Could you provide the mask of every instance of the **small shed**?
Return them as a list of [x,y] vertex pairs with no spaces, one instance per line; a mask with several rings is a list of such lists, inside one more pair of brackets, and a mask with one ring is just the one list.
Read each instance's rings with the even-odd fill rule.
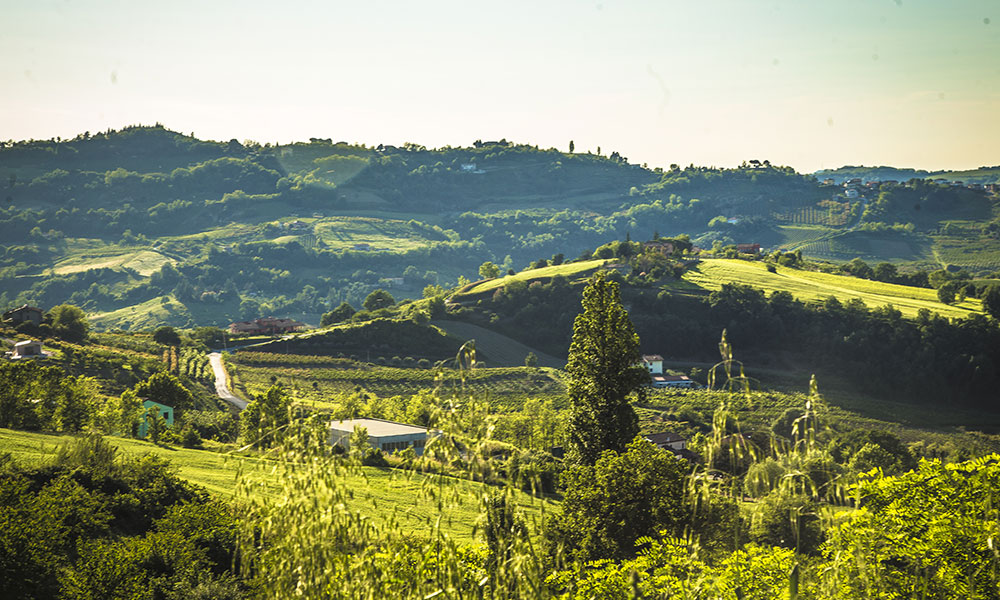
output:
[[412,446],[417,455],[422,455],[427,440],[436,434],[423,427],[379,419],[367,418],[359,418],[330,422],[330,445],[340,445],[346,449],[350,448],[350,437],[356,427],[366,428],[369,438],[369,445],[388,454]]
[[15,343],[11,355],[12,359],[34,358],[43,357],[44,355],[42,342],[33,340],[26,340]]
[[144,411],[143,415],[140,421],[138,435],[139,438],[145,438],[148,431],[147,411],[154,406],[159,408],[160,417],[164,419],[168,428],[174,424],[174,408],[169,406],[158,403],[150,400],[145,400],[142,404]]

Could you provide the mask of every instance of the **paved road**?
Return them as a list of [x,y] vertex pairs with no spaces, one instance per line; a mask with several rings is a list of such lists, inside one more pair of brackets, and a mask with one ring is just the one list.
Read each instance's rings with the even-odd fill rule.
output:
[[227,385],[227,377],[221,354],[217,352],[213,352],[208,355],[216,380],[216,390],[219,397],[228,402],[240,410],[246,409],[248,402],[237,397],[230,391]]

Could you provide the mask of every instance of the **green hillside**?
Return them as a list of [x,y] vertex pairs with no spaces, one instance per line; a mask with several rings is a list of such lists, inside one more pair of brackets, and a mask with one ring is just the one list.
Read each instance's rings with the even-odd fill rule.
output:
[[[872,264],[886,260],[907,269],[963,268],[983,277],[1000,269],[1000,225],[997,196],[986,191],[920,180],[907,185],[872,185],[847,199],[844,188],[785,167],[753,162],[731,169],[692,166],[652,170],[632,164],[620,154],[569,153],[504,140],[436,149],[416,145],[367,147],[319,139],[280,146],[202,141],[156,126],[86,134],[68,140],[15,142],[0,147],[0,178],[6,185],[0,210],[0,309],[27,303],[46,308],[68,302],[85,308],[98,328],[140,330],[159,322],[177,326],[219,325],[266,316],[289,317],[317,326],[321,315],[346,301],[357,309],[372,290],[389,289],[397,300],[419,298],[427,286],[453,287],[462,277],[474,280],[483,261],[516,271],[541,260],[560,262],[592,256],[593,249],[615,241],[687,234],[699,248],[757,242],[767,249],[797,249],[808,257],[843,263],[860,256]],[[570,263],[550,270],[513,276],[530,284],[558,274],[571,278],[587,275],[586,263]],[[454,300],[471,301],[511,282],[504,278],[463,289]],[[967,177],[989,177],[990,169]]]
[[[401,470],[362,467],[362,474],[348,476],[343,483],[355,489],[348,507],[377,522],[394,518],[414,535],[429,534],[436,519],[440,516],[442,531],[464,544],[478,541],[474,532],[480,516],[478,500],[483,485],[462,480],[445,480],[444,487],[452,500],[460,499],[461,503],[448,501],[440,511],[438,501],[421,492],[425,487],[438,485],[438,481],[426,475],[410,474]],[[273,465],[264,460],[210,451],[158,446],[139,440],[109,437],[109,441],[125,455],[138,455],[149,453],[168,460],[182,478],[205,488],[213,494],[225,497],[234,496],[239,477],[245,477],[256,483],[273,478]],[[29,467],[41,466],[51,460],[59,446],[73,437],[0,429],[0,453],[10,453],[15,461]],[[523,493],[519,498],[519,505],[531,524],[540,524],[543,503]],[[547,502],[548,511],[555,505]],[[271,489],[279,489],[276,483]]]
[[613,261],[608,259],[599,259],[587,261],[577,262],[521,271],[514,274],[483,281],[475,282],[458,290],[450,299],[454,302],[462,302],[472,300],[506,286],[522,283],[529,284],[536,281],[541,282],[550,281],[553,277],[560,276],[575,280],[589,275],[601,267]]
[[718,290],[726,283],[749,285],[771,292],[783,290],[804,301],[821,301],[832,296],[845,303],[855,298],[860,299],[870,308],[891,305],[907,316],[914,317],[922,308],[949,317],[961,317],[983,310],[978,299],[967,299],[960,304],[950,305],[939,302],[935,290],[873,281],[847,276],[788,268],[779,266],[774,273],[769,272],[763,263],[726,259],[706,259],[687,271],[682,280],[705,290]]

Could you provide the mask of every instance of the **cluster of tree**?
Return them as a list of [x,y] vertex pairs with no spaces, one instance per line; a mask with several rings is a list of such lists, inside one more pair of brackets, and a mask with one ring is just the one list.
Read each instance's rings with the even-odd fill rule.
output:
[[935,231],[941,226],[941,222],[947,219],[967,218],[978,219],[989,219],[992,215],[990,199],[982,191],[959,187],[914,178],[904,185],[892,184],[881,184],[877,198],[869,203],[862,217],[864,223],[882,223],[889,225],[900,223],[912,223],[918,231]]
[[886,262],[881,262],[872,267],[860,258],[856,258],[840,266],[841,273],[864,279],[918,287],[940,287],[940,285],[933,285],[932,282],[937,283],[939,277],[948,277],[947,270],[935,271],[934,279],[927,271],[919,270],[908,273],[900,272],[896,265]]
[[235,570],[238,515],[233,507],[210,499],[208,493],[178,478],[166,462],[151,455],[122,459],[115,448],[95,434],[70,442],[59,451],[53,466],[25,469],[6,463],[0,476],[0,595],[10,599],[75,598],[238,598],[250,596],[250,582],[241,578]]

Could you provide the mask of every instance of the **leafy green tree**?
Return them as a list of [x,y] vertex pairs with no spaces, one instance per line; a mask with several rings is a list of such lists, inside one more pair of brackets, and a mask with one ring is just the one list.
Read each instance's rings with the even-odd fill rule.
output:
[[1000,320],[1000,286],[996,285],[990,285],[982,295],[982,300],[983,306],[986,312],[995,319]]
[[166,423],[165,419],[161,414],[159,406],[153,405],[146,410],[145,417],[147,425],[147,434],[150,440],[155,444],[159,444],[161,438],[166,428]]
[[529,352],[525,358],[525,366],[529,368],[536,368],[538,365],[538,359],[534,352]]
[[346,301],[341,303],[338,307],[322,315],[320,325],[324,327],[345,321],[353,316],[356,312],[354,308]]
[[546,534],[553,551],[560,547],[571,555],[583,560],[632,557],[636,552],[636,541],[643,536],[655,536],[662,530],[679,536],[691,515],[685,493],[687,478],[687,464],[640,437],[636,437],[621,454],[606,450],[594,465],[577,465],[564,472],[563,479],[566,488],[561,513],[550,522]]
[[480,266],[478,272],[480,277],[484,279],[489,279],[499,277],[500,273],[500,268],[491,261],[487,261]]
[[937,291],[937,297],[942,303],[951,304],[956,300],[956,287],[954,283],[949,281],[940,286]]
[[827,566],[826,575],[839,591],[837,598],[996,598],[1000,574],[996,569],[996,497],[1000,484],[1000,463],[994,455],[958,464],[945,464],[937,460],[922,461],[916,470],[894,477],[862,477],[857,492],[865,506],[842,525],[831,529],[823,551]]
[[392,306],[395,302],[394,298],[386,291],[380,289],[372,292],[366,297],[363,303],[364,310],[373,311]]
[[650,379],[647,370],[640,365],[639,338],[621,302],[618,283],[607,279],[602,271],[592,278],[583,293],[583,312],[576,317],[566,370],[569,376],[568,390],[571,406],[568,430],[570,448],[578,462],[594,464],[604,450],[622,451],[638,432],[638,420],[628,396],[641,392]]
[[272,385],[265,393],[254,397],[240,415],[241,438],[248,442],[268,446],[282,438],[282,429],[289,423],[291,399],[283,387],[279,385]]
[[45,319],[50,324],[53,335],[70,342],[80,342],[86,339],[90,325],[83,310],[73,305],[64,304],[53,307],[46,315]]
[[366,427],[356,426],[350,435],[349,442],[349,447],[350,455],[359,458],[364,458],[371,449],[369,442],[369,435]]
[[152,337],[154,341],[160,344],[170,346],[178,346],[181,344],[181,340],[180,336],[173,327],[167,326],[161,326],[155,330]]
[[760,544],[794,549],[803,553],[814,553],[823,539],[815,503],[806,496],[793,493],[786,489],[776,489],[761,500],[758,504],[751,519],[750,534],[751,540]]
[[187,408],[193,404],[193,398],[191,394],[173,374],[161,372],[153,375],[145,381],[138,384],[133,388],[137,396],[174,408]]
[[877,264],[874,269],[874,278],[879,281],[892,283],[898,279],[899,274],[896,266],[890,263],[883,262]]
[[207,348],[217,348],[223,345],[226,332],[220,328],[211,326],[196,327],[192,332],[190,336],[193,340],[203,343]]

